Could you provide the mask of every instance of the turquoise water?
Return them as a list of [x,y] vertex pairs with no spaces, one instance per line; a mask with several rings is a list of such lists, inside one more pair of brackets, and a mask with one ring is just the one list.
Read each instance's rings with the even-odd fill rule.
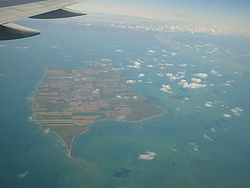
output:
[[[33,22],[35,28],[42,30],[42,36],[21,40],[1,42],[0,53],[0,85],[1,89],[0,106],[1,129],[0,134],[1,141],[0,174],[0,187],[108,187],[130,187],[134,188],[147,187],[188,187],[193,188],[228,187],[248,187],[250,171],[250,129],[249,125],[250,99],[249,93],[250,89],[249,43],[250,39],[246,37],[230,36],[212,36],[193,34],[181,34],[173,33],[157,35],[157,40],[152,33],[146,34],[142,38],[140,33],[125,34],[106,32],[96,32],[86,31],[80,26],[73,23],[67,23],[70,29],[65,29],[61,23],[49,22]],[[111,59],[113,68],[123,68],[118,71],[124,75],[125,79],[138,81],[130,87],[168,111],[163,116],[136,123],[114,122],[110,121],[100,122],[91,126],[89,132],[76,138],[72,150],[73,160],[67,157],[64,147],[58,137],[51,133],[45,134],[38,125],[27,119],[31,114],[30,99],[45,70],[45,66],[50,65],[65,68],[75,68],[87,66],[99,62],[102,58]],[[185,79],[189,80],[197,73],[207,73],[208,77],[201,80],[208,87],[195,89],[181,87],[178,80],[170,81],[165,74],[170,73],[176,74],[185,71]],[[152,160],[139,160],[138,156],[148,151],[155,152],[157,156]],[[165,93],[160,90],[162,84],[170,84],[172,88],[172,93]],[[240,106],[244,111],[238,116],[229,110]],[[141,65],[139,69],[127,68],[140,58]],[[122,168],[129,171],[124,177],[114,176],[115,172],[120,172]],[[213,107],[205,107],[204,103],[211,101]],[[219,71],[217,75],[208,73],[213,70]],[[225,118],[222,114],[229,114],[232,118]],[[144,78],[137,78],[140,73],[144,74]],[[174,64],[170,67],[163,64]],[[156,53],[148,53],[151,49]],[[115,52],[121,49],[125,52]],[[153,65],[152,69],[146,65]],[[189,64],[184,67],[180,64]],[[175,56],[170,54],[176,52]],[[137,82],[141,79],[142,83]],[[209,43],[214,45],[205,45]]]

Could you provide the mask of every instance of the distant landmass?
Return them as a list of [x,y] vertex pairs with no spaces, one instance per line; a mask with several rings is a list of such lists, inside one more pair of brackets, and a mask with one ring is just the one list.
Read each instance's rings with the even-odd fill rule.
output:
[[149,100],[136,94],[132,89],[128,87],[122,76],[106,65],[94,67],[71,70],[64,70],[53,67],[47,67],[47,70],[41,82],[36,89],[32,102],[33,115],[36,121],[41,125],[43,129],[53,131],[62,138],[67,148],[69,155],[71,154],[71,147],[74,137],[87,131],[88,130],[88,126],[96,122],[111,119],[111,120],[133,122],[139,121],[163,114],[164,110],[154,104]]

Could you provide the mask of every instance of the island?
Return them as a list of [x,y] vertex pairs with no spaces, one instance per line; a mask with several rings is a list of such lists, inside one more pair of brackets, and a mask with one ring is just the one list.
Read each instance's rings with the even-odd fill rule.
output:
[[50,130],[60,136],[65,144],[69,155],[71,155],[71,147],[73,140],[77,135],[82,134],[88,130],[88,126],[96,122],[106,120],[133,122],[140,121],[163,114],[165,111],[161,108],[142,96],[137,95],[133,89],[129,88],[124,79],[118,72],[114,71],[110,66],[102,66],[90,67],[72,70],[55,68],[56,67],[47,67],[45,73],[32,98],[32,103],[33,119],[41,125],[42,129],[46,130]]

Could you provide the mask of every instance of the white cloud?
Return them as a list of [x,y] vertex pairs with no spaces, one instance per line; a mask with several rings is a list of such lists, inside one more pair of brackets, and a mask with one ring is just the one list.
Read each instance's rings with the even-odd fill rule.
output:
[[87,26],[92,26],[94,24],[87,23],[83,25]]
[[95,89],[93,92],[93,94],[99,94],[100,89]]
[[193,75],[201,78],[207,78],[208,76],[208,74],[206,73],[197,73]]
[[166,73],[166,76],[171,77],[173,76],[173,73]]
[[193,150],[197,152],[198,150],[199,152],[199,148],[198,144],[197,144],[193,142],[191,142],[190,145],[192,146]]
[[219,48],[217,47],[216,47],[211,50],[207,50],[206,53],[211,54],[218,52]]
[[165,66],[173,66],[174,64],[165,63]]
[[111,59],[103,58],[102,57],[101,61],[106,62],[111,62],[112,60]]
[[205,139],[209,141],[209,142],[213,142],[215,140],[213,138],[205,134],[203,136],[204,140]]
[[148,151],[146,152],[144,153],[146,154],[139,154],[139,156],[137,158],[141,160],[151,160],[155,159],[156,154],[157,153]]
[[175,75],[172,73],[166,73],[166,76],[169,77],[170,82],[171,81],[175,80],[182,79],[186,76],[183,75],[177,75],[179,74]]
[[132,84],[136,83],[136,80],[127,80],[126,83],[128,84]]
[[138,96],[133,96],[133,99],[136,100],[138,99]]
[[222,74],[218,73],[220,72],[216,70],[212,70],[211,69],[210,74],[214,75],[218,77],[222,77]]
[[118,49],[113,51],[118,52],[120,53],[125,51],[124,50]]
[[134,62],[134,64],[133,68],[138,69],[142,68],[141,67],[141,63],[139,62]]
[[151,53],[155,53],[157,52],[153,50],[149,50],[146,52]]
[[150,68],[154,68],[154,65],[146,65],[146,67]]
[[171,52],[172,57],[173,56],[176,56],[177,54],[177,52]]
[[191,83],[188,83],[187,80],[181,80],[178,84],[182,86],[184,88],[193,88],[194,89],[199,88],[203,88],[207,86],[206,84],[194,83],[195,82]]
[[29,174],[29,171],[28,170],[24,170],[26,171],[22,173],[17,175],[17,177],[21,179],[25,177]]
[[232,82],[233,81],[226,81],[226,83],[224,83],[224,86],[230,86]]
[[165,76],[161,73],[157,73],[156,75],[160,77],[161,77]]
[[177,66],[181,67],[185,67],[189,65],[187,64],[181,64]]
[[244,112],[243,108],[237,107],[234,108],[230,110],[230,111],[234,113],[234,115],[239,116],[240,116],[242,112]]
[[201,81],[201,79],[193,78],[191,78],[192,81],[198,83],[202,82]]
[[224,114],[222,115],[226,118],[231,118],[231,115],[229,114]]
[[177,76],[170,77],[170,79],[171,81],[176,80],[182,79],[186,76],[182,75],[179,75],[181,76],[175,75]]
[[236,75],[238,75],[242,76],[242,73],[238,72],[232,72]]
[[170,147],[170,150],[174,152],[177,152],[177,149],[172,147]]
[[183,75],[187,74],[184,72],[178,72],[178,74]]
[[141,67],[141,62],[137,61],[136,61],[132,64],[134,65],[130,65],[128,66],[129,68],[140,69]]
[[172,89],[170,85],[164,85],[164,83],[160,89],[160,91],[162,91],[168,93],[172,93],[171,89],[172,91]]
[[141,78],[145,77],[145,74],[141,73],[137,75],[139,76],[137,77]]
[[57,47],[54,45],[50,45],[47,47],[54,49]]
[[206,107],[210,107],[208,108],[213,107],[213,102],[208,101],[209,102],[207,102],[203,105]]
[[121,99],[123,98],[119,95],[115,96],[119,99]]
[[216,132],[216,129],[215,128],[211,128],[208,130],[212,133]]

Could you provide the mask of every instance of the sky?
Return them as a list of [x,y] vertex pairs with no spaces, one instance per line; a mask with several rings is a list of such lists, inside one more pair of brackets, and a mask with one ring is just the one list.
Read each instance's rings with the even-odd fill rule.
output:
[[81,3],[74,7],[87,11],[104,12],[111,13],[155,18],[159,19],[170,20],[187,21],[214,26],[221,26],[234,29],[241,30],[246,30],[250,31],[250,0],[88,0],[87,2]]

